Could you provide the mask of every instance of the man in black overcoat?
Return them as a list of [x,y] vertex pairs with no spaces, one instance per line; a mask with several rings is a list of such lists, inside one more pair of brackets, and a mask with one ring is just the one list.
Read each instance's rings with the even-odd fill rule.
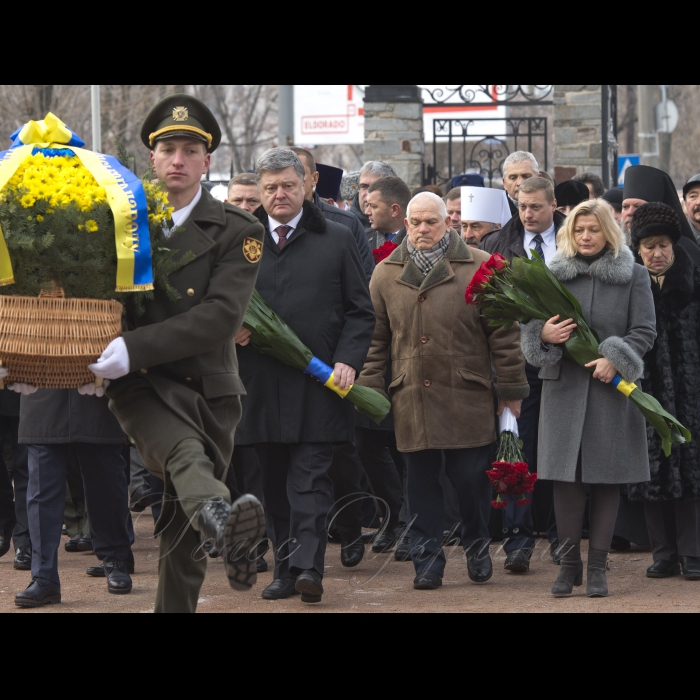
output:
[[[241,347],[238,353],[241,376],[247,391],[243,417],[237,432],[238,444],[255,444],[261,468],[266,508],[267,531],[275,552],[274,582],[262,593],[266,599],[286,598],[299,591],[304,602],[321,601],[326,541],[327,516],[333,504],[333,486],[328,473],[333,457],[333,444],[354,440],[354,407],[313,378],[274,359]],[[304,200],[304,166],[296,154],[286,149],[270,149],[259,158],[256,168],[263,204],[255,213],[265,227],[264,248],[256,288],[269,305],[291,327],[314,355],[333,369],[336,384],[340,390],[349,388],[362,368],[374,328],[374,313],[356,244],[347,228],[328,221],[314,204]],[[249,342],[249,332],[242,329],[235,339],[243,347]]]

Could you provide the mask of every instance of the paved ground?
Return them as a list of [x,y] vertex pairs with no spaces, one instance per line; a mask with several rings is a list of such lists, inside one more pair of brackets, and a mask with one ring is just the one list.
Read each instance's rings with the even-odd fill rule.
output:
[[[568,599],[554,599],[548,591],[559,569],[548,560],[546,547],[535,557],[529,574],[516,575],[503,571],[504,554],[493,546],[495,576],[486,584],[474,585],[468,579],[462,551],[457,548],[447,549],[449,559],[443,587],[436,591],[416,591],[412,589],[413,568],[411,563],[396,563],[391,555],[375,555],[367,548],[367,558],[356,569],[346,569],[340,564],[339,551],[335,545],[329,545],[324,585],[326,589],[322,604],[302,605],[298,596],[282,601],[265,601],[260,598],[261,589],[272,581],[271,572],[260,575],[256,587],[248,593],[238,593],[229,589],[221,561],[210,562],[199,605],[199,612],[566,612],[700,612],[700,582],[685,581],[679,577],[662,580],[645,578],[644,573],[651,560],[650,552],[638,550],[611,554],[608,578],[611,596],[599,600],[585,597],[585,585]],[[29,585],[30,573],[14,571],[10,552],[0,560],[0,612],[19,612],[23,614],[73,612],[151,612],[155,598],[157,543],[151,537],[152,521],[148,512],[135,522],[138,538],[135,546],[136,570],[132,594],[121,596],[107,594],[105,580],[86,577],[84,569],[97,561],[92,553],[66,553],[61,545],[60,566],[63,603],[36,610],[19,609],[13,603],[14,594]]]

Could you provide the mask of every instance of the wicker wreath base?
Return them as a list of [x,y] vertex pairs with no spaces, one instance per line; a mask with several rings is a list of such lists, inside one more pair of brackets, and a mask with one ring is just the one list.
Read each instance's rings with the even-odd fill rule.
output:
[[110,342],[121,334],[122,305],[115,301],[73,298],[64,299],[62,290],[56,289],[36,297],[27,297],[0,295],[0,363],[9,370],[3,383],[26,383],[42,388],[74,388],[97,381],[95,377],[86,366],[95,362]]

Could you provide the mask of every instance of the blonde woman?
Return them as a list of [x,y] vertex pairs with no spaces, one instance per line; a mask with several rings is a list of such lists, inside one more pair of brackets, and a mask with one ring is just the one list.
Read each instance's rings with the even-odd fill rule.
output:
[[573,587],[582,585],[583,566],[579,549],[587,485],[590,489],[590,533],[587,572],[587,596],[607,596],[606,564],[619,504],[619,484],[649,481],[645,419],[633,404],[609,383],[617,374],[630,383],[642,376],[644,355],[653,345],[656,333],[653,301],[648,272],[635,262],[606,203],[590,200],[577,205],[557,234],[557,252],[548,264],[552,272],[579,301],[585,321],[598,333],[600,358],[583,368],[563,356],[562,346],[577,330],[571,319],[553,318],[546,321],[532,321],[524,327],[521,340],[524,355],[530,364],[542,368],[539,375],[543,380],[538,453],[538,478],[553,481],[555,515],[561,544],[566,544],[559,575],[551,590],[557,598],[571,594]]

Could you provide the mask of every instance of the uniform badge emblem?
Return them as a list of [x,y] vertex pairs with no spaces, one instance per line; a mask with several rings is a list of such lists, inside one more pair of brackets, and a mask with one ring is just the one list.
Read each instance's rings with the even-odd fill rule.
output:
[[173,110],[172,117],[174,121],[179,122],[188,121],[188,108],[183,106],[179,107],[174,107]]
[[260,259],[262,255],[262,243],[259,241],[249,237],[245,237],[242,248],[244,256],[249,263],[257,263]]

